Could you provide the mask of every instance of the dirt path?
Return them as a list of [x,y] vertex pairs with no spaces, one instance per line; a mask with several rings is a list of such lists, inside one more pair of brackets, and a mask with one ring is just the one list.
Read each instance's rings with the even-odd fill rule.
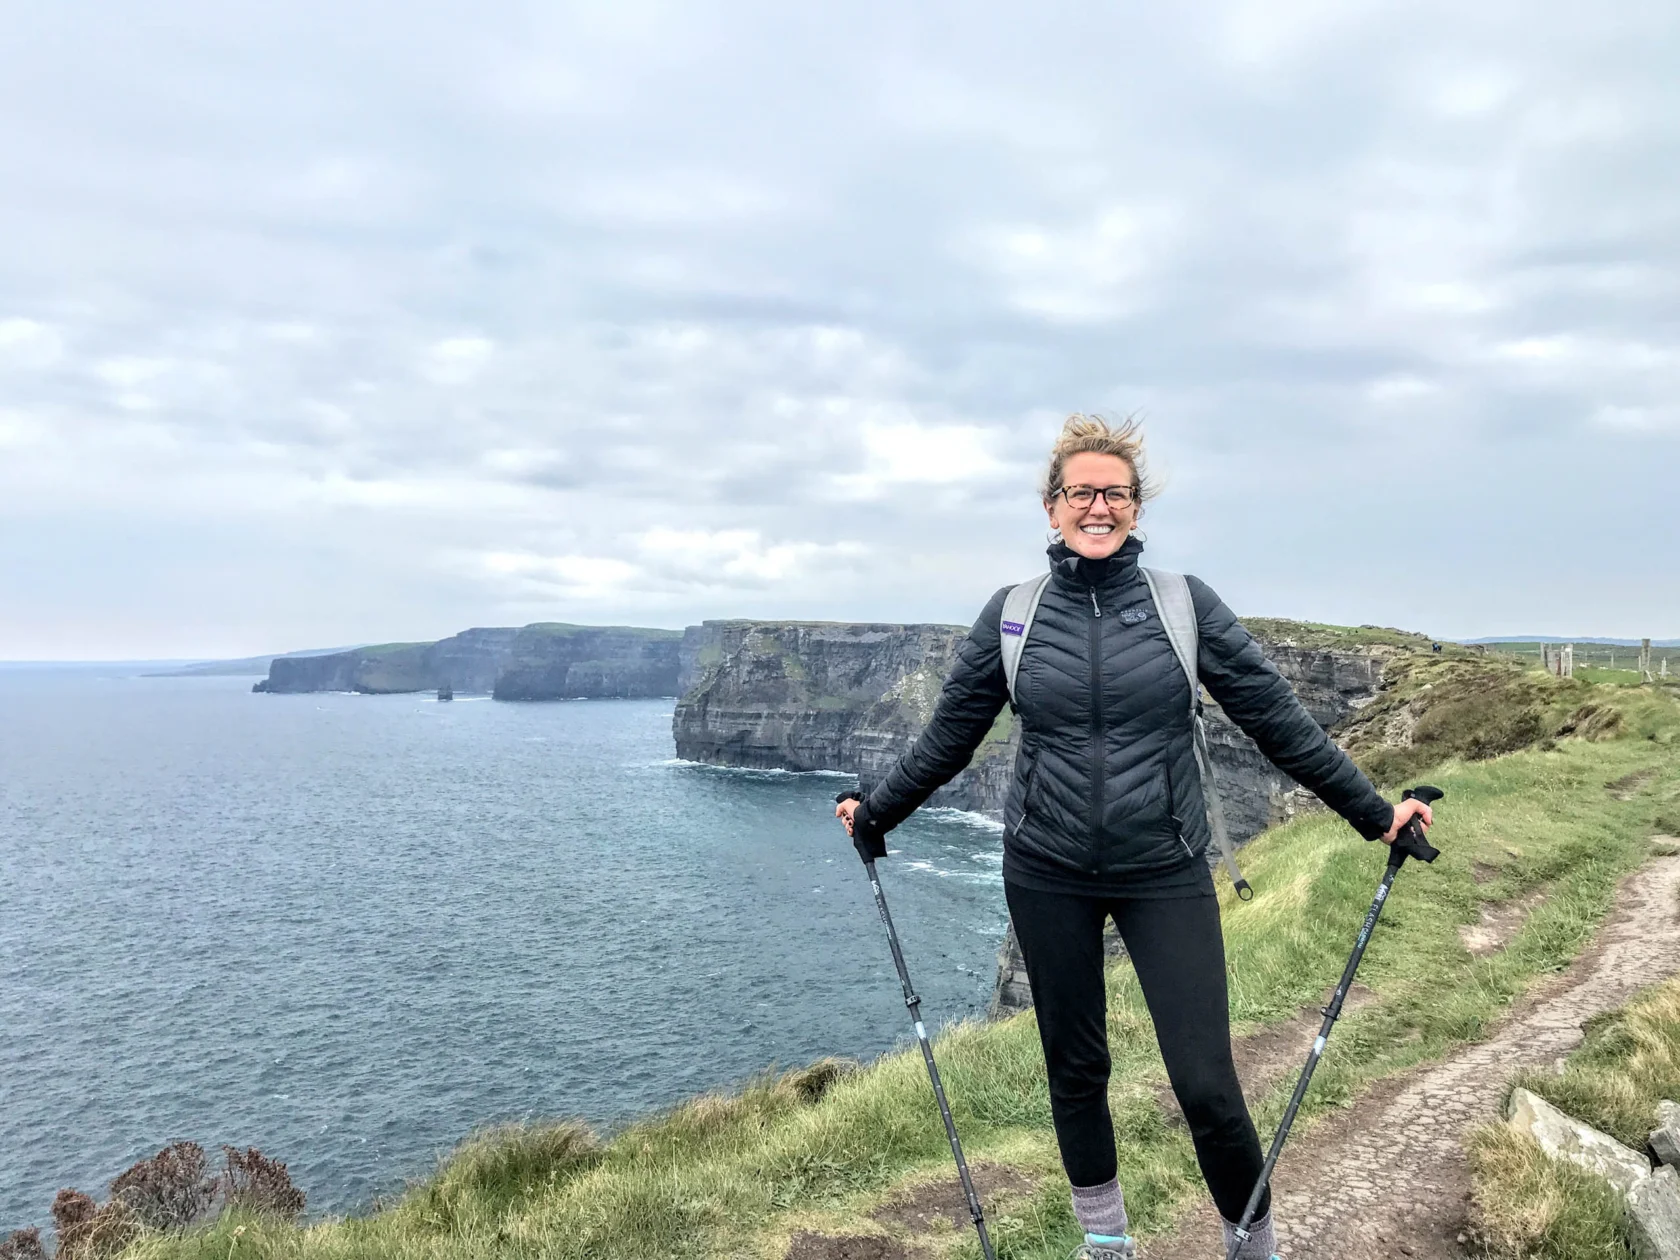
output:
[[[1289,1260],[1344,1260],[1352,1255],[1375,1260],[1456,1260],[1465,1253],[1458,1240],[1468,1224],[1470,1179],[1461,1140],[1473,1126],[1493,1118],[1508,1077],[1518,1068],[1551,1065],[1581,1043],[1583,1021],[1623,1004],[1636,991],[1680,972],[1680,856],[1655,857],[1623,883],[1611,914],[1592,945],[1568,970],[1523,1000],[1489,1041],[1468,1046],[1449,1059],[1381,1084],[1353,1107],[1286,1151],[1274,1180],[1280,1243]],[[1223,1255],[1217,1218],[1210,1205],[1183,1221],[1175,1234],[1145,1247],[1144,1260],[1208,1260]]]

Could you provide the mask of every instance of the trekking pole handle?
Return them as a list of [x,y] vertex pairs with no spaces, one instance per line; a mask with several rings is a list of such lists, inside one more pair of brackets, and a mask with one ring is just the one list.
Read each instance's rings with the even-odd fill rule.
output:
[[[1398,867],[1409,857],[1431,864],[1440,854],[1438,849],[1430,845],[1420,821],[1414,816],[1404,826],[1391,846],[1390,865]],[[1402,795],[1403,800],[1417,799],[1426,805],[1431,805],[1446,795],[1441,789],[1428,785],[1419,785],[1405,790]]]

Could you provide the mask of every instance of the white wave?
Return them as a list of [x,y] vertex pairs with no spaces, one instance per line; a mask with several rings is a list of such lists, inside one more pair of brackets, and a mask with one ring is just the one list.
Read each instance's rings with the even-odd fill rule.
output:
[[1002,821],[994,819],[983,813],[946,807],[937,807],[922,811],[927,815],[941,820],[954,822],[996,834],[1001,834],[1005,829]]
[[856,781],[855,773],[823,769],[800,771],[774,767],[766,768],[726,766],[680,758],[669,758],[646,764],[655,768],[677,767],[698,769],[726,774],[760,777],[776,777],[780,776],[824,778],[840,778]]

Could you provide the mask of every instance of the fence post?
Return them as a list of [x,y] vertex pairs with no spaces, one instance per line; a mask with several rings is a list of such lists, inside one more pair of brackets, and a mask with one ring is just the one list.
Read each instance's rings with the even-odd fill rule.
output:
[[1573,644],[1567,644],[1563,647],[1561,659],[1561,677],[1573,678]]
[[1644,638],[1641,642],[1638,667],[1642,682],[1648,682],[1653,681],[1651,670],[1651,642],[1649,638]]

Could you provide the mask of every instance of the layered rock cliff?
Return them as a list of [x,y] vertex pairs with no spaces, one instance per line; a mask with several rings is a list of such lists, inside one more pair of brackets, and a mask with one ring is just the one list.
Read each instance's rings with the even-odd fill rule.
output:
[[[683,690],[673,717],[677,756],[714,764],[799,770],[837,770],[856,773],[866,790],[888,770],[926,724],[966,628],[941,625],[712,621],[684,632],[680,678]],[[1320,725],[1332,730],[1378,693],[1385,659],[1397,646],[1370,642],[1339,643],[1314,627],[1279,621],[1255,621],[1250,629]],[[1292,815],[1302,802],[1295,784],[1267,761],[1256,746],[1211,703],[1207,709],[1210,749],[1225,797],[1228,826],[1239,842]],[[967,769],[933,801],[1001,817],[1018,738],[1006,709]]]
[[532,700],[582,698],[639,698],[677,695],[680,631],[538,623],[520,629],[511,642],[507,659],[495,681],[492,695],[499,700]]
[[[709,621],[684,633],[680,677],[684,687],[672,720],[678,757],[732,767],[852,771],[867,785],[881,777],[927,723],[966,628],[953,626],[856,623]],[[976,755],[973,764],[933,799],[934,804],[994,812],[1001,810],[1016,740],[1006,711]]]
[[268,677],[254,687],[258,692],[289,693],[336,691],[382,694],[428,691],[447,686],[457,693],[491,693],[498,699],[523,700],[644,697],[676,694],[679,632],[626,627],[589,627],[540,622],[523,628],[475,628],[433,643],[377,645],[307,658],[277,658],[271,663]]
[[271,662],[268,676],[254,685],[254,692],[297,693],[336,691],[384,694],[418,691],[438,686],[426,656],[435,643],[375,645],[307,658],[278,658]]

